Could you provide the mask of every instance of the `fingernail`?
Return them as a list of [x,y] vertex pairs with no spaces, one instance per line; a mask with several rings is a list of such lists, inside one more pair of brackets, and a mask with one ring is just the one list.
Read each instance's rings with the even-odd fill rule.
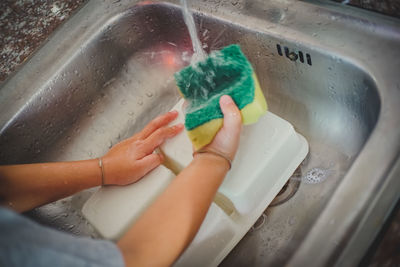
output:
[[178,114],[178,111],[174,110],[172,111],[170,111],[170,113],[176,115],[174,114]]
[[227,95],[223,95],[220,99],[221,103],[227,105],[227,104],[231,104],[233,101],[231,97]]

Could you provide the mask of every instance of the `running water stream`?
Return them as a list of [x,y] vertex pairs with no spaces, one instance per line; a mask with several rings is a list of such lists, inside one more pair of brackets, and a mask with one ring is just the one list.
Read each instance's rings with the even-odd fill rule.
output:
[[206,58],[207,56],[206,52],[202,49],[202,46],[197,34],[196,28],[192,14],[188,8],[187,1],[188,0],[180,0],[180,2],[182,6],[182,11],[184,20],[187,27],[188,28],[192,43],[193,47],[193,52],[194,52],[191,59],[191,64],[195,63],[202,60]]

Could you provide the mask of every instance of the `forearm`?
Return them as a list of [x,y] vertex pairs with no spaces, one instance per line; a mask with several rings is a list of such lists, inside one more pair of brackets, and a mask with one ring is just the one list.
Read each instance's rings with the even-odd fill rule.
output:
[[102,157],[103,169],[103,174],[98,159],[70,162],[66,162],[31,164],[0,166],[0,205],[7,205],[13,209],[19,211],[25,211],[33,208],[68,196],[85,189],[102,184],[102,173],[104,184],[124,185],[136,182],[150,171],[161,164],[161,157],[153,152],[163,141],[174,136],[180,132],[183,128],[182,124],[175,125],[171,127],[166,126],[178,116],[177,112],[169,112],[152,120],[143,130],[129,138],[115,145]]
[[211,154],[198,154],[190,165],[177,176],[166,190],[135,224],[121,239],[118,244],[124,256],[127,266],[164,266],[171,265],[194,237],[204,218],[219,186],[222,182],[230,166],[225,159]]
[[89,160],[70,162],[46,163],[0,166],[0,200],[2,205],[6,205],[15,210],[22,212],[68,196],[85,189],[101,184],[101,170],[98,164],[98,159]]

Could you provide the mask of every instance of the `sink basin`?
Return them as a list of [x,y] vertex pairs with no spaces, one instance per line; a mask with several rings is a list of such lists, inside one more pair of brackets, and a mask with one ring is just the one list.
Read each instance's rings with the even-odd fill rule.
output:
[[[291,123],[309,142],[310,153],[280,194],[289,196],[267,209],[262,217],[221,264],[221,266],[294,266],[355,265],[363,255],[399,196],[400,188],[400,126],[400,48],[400,21],[395,19],[337,4],[315,1],[217,1],[191,1],[200,38],[206,50],[210,51],[237,42],[251,62],[259,79],[271,111]],[[7,164],[86,159],[102,156],[112,145],[132,135],[158,114],[168,111],[177,101],[179,96],[171,74],[187,64],[192,52],[190,38],[183,21],[178,1],[149,2],[127,1],[101,2],[92,0],[56,31],[45,45],[14,75],[2,84],[0,91],[0,163]],[[34,210],[26,214],[44,224],[79,235],[99,236],[80,214],[80,208],[94,190],[88,190]]]

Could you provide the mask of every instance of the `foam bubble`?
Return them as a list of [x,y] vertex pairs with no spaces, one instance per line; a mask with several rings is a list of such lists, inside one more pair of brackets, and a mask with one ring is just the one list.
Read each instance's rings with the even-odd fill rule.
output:
[[307,184],[317,184],[322,182],[326,180],[328,172],[327,170],[324,170],[320,168],[313,168],[307,172],[305,176],[303,176],[303,182]]

